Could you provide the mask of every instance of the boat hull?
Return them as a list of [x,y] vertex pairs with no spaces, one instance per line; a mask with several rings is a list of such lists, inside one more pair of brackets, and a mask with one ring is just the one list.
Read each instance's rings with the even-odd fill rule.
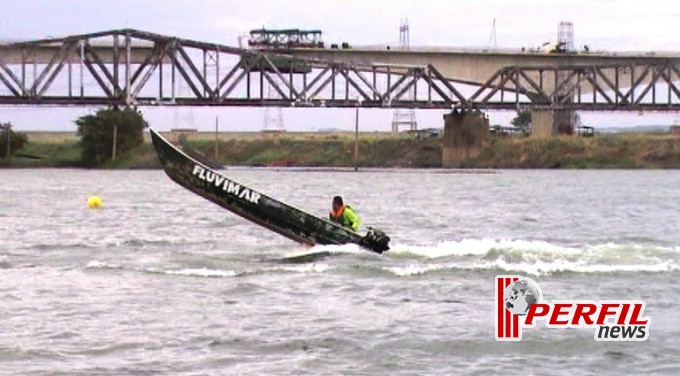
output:
[[151,136],[153,144],[165,172],[173,181],[200,196],[244,218],[295,241],[309,245],[322,244],[341,244],[354,243],[377,253],[387,250],[388,237],[379,244],[373,244],[371,238],[374,230],[369,230],[369,236],[365,237],[329,221],[310,214],[272,198],[267,195],[236,182],[187,155],[163,138],[159,133],[152,129]]

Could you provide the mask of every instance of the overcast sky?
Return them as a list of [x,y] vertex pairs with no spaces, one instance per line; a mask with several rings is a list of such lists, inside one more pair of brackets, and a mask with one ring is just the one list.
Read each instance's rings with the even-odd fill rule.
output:
[[[558,23],[563,20],[573,21],[576,47],[588,44],[592,49],[616,51],[680,51],[680,7],[674,1],[526,0],[457,1],[453,0],[383,1],[301,1],[135,0],[100,1],[84,0],[1,0],[0,40],[23,40],[48,36],[59,36],[127,27],[213,42],[236,45],[238,37],[257,27],[280,28],[290,27],[322,29],[326,43],[348,41],[352,45],[398,43],[400,19],[409,18],[411,46],[487,46],[495,18],[498,47],[536,46],[556,38]],[[264,109],[192,109],[152,108],[144,110],[152,125],[164,129],[172,128],[174,121],[193,122],[198,129],[210,129],[213,125],[215,116],[219,116],[221,124],[234,130],[258,130],[262,128]],[[75,129],[72,119],[93,109],[48,109],[0,107],[0,122],[10,121],[20,129]],[[353,125],[353,111],[333,109],[283,109],[285,126],[290,130],[314,129],[331,127],[350,129]],[[583,114],[584,123],[597,125],[671,124],[677,117],[672,114]],[[383,110],[362,110],[362,126],[368,129],[389,130],[392,112]],[[443,110],[418,111],[419,122],[425,127],[441,126]],[[508,112],[492,113],[492,123],[506,124],[513,115]]]

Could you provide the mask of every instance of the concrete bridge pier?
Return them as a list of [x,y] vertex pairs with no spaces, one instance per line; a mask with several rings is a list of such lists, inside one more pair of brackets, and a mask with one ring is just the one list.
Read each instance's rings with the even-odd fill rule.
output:
[[489,120],[487,115],[477,110],[453,110],[451,113],[444,115],[445,124],[444,129],[442,155],[442,163],[443,167],[448,168],[463,167],[469,159],[478,156],[483,146],[489,142]]
[[532,110],[531,129],[531,136],[538,137],[549,137],[561,134],[573,134],[574,120],[575,112],[570,110],[544,110],[534,109]]

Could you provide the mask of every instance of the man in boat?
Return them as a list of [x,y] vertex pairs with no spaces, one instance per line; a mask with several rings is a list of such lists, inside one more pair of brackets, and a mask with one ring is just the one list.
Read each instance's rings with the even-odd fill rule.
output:
[[355,231],[359,228],[360,224],[360,220],[358,216],[354,210],[349,206],[344,204],[342,197],[338,196],[334,196],[332,204],[332,209],[330,213],[330,220],[350,230]]

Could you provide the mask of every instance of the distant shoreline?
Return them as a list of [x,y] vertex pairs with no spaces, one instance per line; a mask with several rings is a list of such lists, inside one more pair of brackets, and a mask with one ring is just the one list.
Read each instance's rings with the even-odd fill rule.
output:
[[[660,133],[619,133],[615,134],[601,134],[591,138],[568,136],[548,138],[498,138],[485,145],[478,156],[467,161],[460,167],[473,170],[506,169],[538,169],[553,168],[576,169],[680,169],[680,136]],[[285,133],[276,135],[256,133],[218,133],[218,155],[215,161],[215,134],[211,132],[188,133],[188,152],[216,166],[242,166],[288,168],[327,168],[334,169],[351,168],[354,164],[354,136],[351,132],[333,133]],[[408,135],[372,132],[360,134],[359,152],[359,166],[366,168],[441,168],[442,143],[440,138],[416,139]],[[74,132],[27,132],[29,142],[20,153],[23,157],[0,159],[0,168],[82,168],[78,140]],[[133,152],[105,165],[102,169],[160,169],[154,150],[148,141]],[[177,134],[165,133],[170,140],[177,139]]]

